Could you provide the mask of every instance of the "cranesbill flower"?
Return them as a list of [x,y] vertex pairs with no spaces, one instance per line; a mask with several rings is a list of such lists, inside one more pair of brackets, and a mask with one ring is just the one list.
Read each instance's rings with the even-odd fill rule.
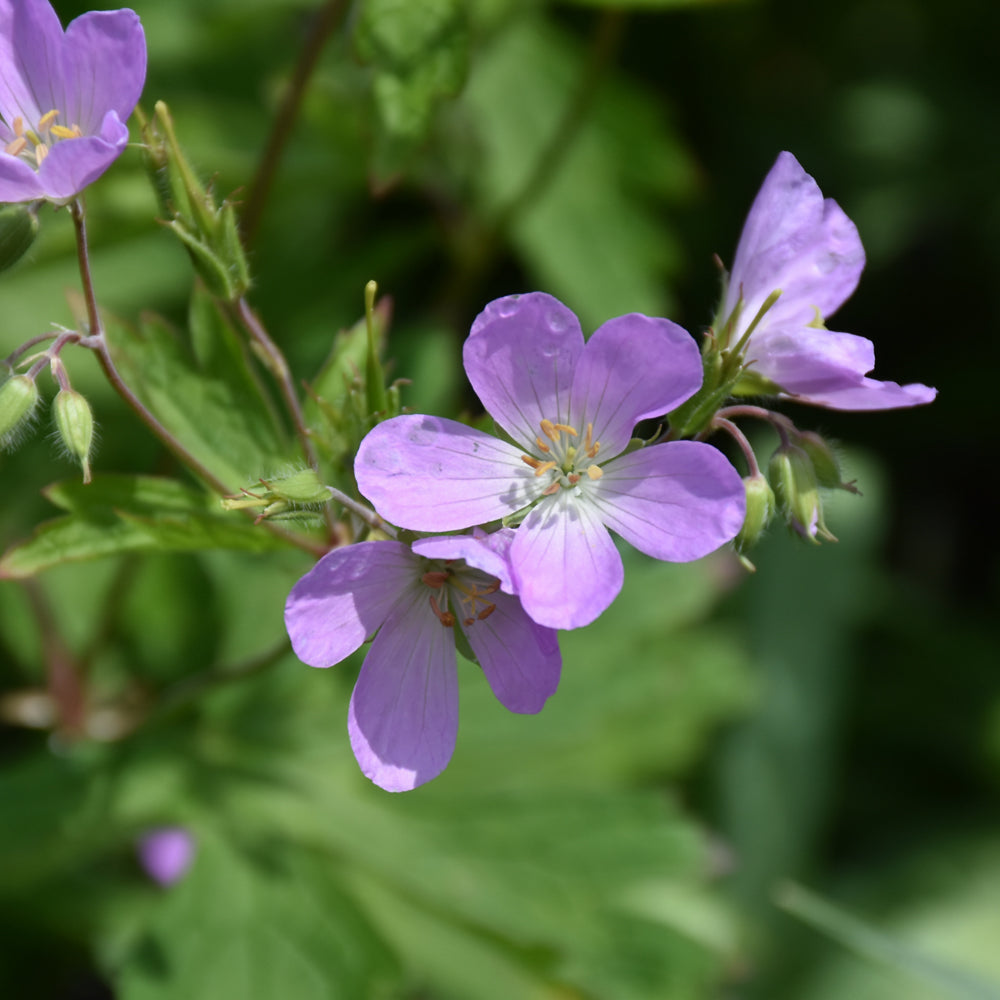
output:
[[44,199],[64,204],[99,177],[122,152],[128,141],[128,129],[124,123],[136,105],[144,83],[146,68],[146,45],[139,17],[129,9],[89,12],[72,21],[64,33],[58,17],[47,0],[0,0],[0,202],[20,202]]
[[364,542],[328,552],[292,589],[285,608],[285,623],[296,655],[310,666],[327,667],[342,661],[375,634],[351,698],[348,719],[350,742],[363,774],[390,792],[410,790],[437,776],[447,766],[455,746],[458,723],[456,628],[471,647],[495,695],[507,709],[520,713],[538,713],[557,686],[562,665],[555,633],[536,624],[525,614],[514,592],[506,554],[513,532],[506,528],[491,535],[439,536],[415,541],[411,547],[394,540]]
[[828,331],[820,324],[854,292],[866,259],[856,227],[832,199],[825,199],[814,179],[806,173],[792,154],[781,152],[752,204],[738,244],[722,310],[723,318],[740,309],[729,343],[738,342],[773,292],[781,292],[750,335],[745,353],[751,369],[800,401],[839,410],[875,410],[911,406],[932,401],[937,391],[921,384],[901,385],[865,377],[874,366],[874,344],[858,335]]
[[671,411],[698,390],[703,376],[699,352],[690,335],[670,321],[632,314],[612,319],[597,330],[586,345],[576,315],[550,295],[534,293],[495,300],[477,318],[463,350],[465,370],[482,403],[513,444],[450,420],[407,414],[377,425],[362,441],[354,468],[360,489],[391,522],[416,530],[446,531],[489,522],[532,507],[516,531],[510,554],[516,590],[526,611],[538,623],[555,628],[576,628],[592,621],[614,600],[623,583],[623,565],[608,528],[654,558],[683,562],[703,556],[733,538],[743,522],[745,499],[741,478],[718,450],[703,443],[679,440],[626,452],[635,423]]

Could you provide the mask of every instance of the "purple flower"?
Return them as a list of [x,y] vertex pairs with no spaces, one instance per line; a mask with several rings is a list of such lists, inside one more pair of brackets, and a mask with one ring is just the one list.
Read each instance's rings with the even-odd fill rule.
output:
[[129,9],[86,13],[73,21],[64,33],[57,15],[47,0],[0,0],[0,142],[5,146],[0,159],[0,202],[20,202],[44,199],[64,204],[99,177],[122,152],[128,141],[126,122],[140,96],[146,73],[146,45],[139,17]]
[[143,868],[152,879],[163,886],[172,885],[186,873],[194,858],[195,850],[195,841],[190,832],[183,827],[165,827],[152,830],[140,838],[137,845],[138,855]]
[[874,346],[861,336],[829,331],[817,323],[831,314],[854,292],[866,260],[856,227],[832,199],[825,199],[813,178],[805,172],[791,153],[780,153],[750,208],[737,248],[721,316],[727,317],[740,308],[731,343],[738,341],[769,296],[778,289],[782,293],[750,335],[746,355],[751,369],[801,401],[840,410],[875,410],[911,406],[933,401],[936,390],[920,384],[901,385],[865,377],[874,366]]
[[329,552],[293,587],[285,607],[286,626],[296,655],[310,666],[328,667],[344,659],[375,634],[351,698],[348,721],[351,745],[363,773],[388,792],[410,790],[437,776],[447,766],[455,747],[458,723],[456,627],[472,649],[496,697],[512,712],[537,714],[558,685],[561,663],[556,634],[529,619],[515,596],[506,555],[514,532],[505,529],[491,535],[441,536],[418,540],[410,547],[394,540],[364,542]]
[[743,522],[745,499],[741,478],[719,451],[701,442],[677,441],[626,452],[635,423],[671,411],[695,392],[703,380],[700,354],[690,335],[670,321],[631,314],[612,319],[597,330],[586,345],[576,315],[548,294],[534,293],[494,300],[476,320],[464,348],[465,371],[485,407],[514,444],[451,421],[420,415],[403,415],[376,426],[362,442],[354,468],[360,489],[391,522],[416,530],[445,531],[483,524],[532,506],[517,530],[510,552],[515,588],[527,613],[540,624],[559,629],[586,625],[604,611],[622,588],[623,566],[608,528],[654,558],[683,562],[703,556],[734,537]]

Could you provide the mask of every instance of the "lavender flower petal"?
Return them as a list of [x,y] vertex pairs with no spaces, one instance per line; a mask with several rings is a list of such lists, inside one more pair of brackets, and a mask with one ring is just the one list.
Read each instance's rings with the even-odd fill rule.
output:
[[789,152],[782,152],[766,177],[752,205],[739,240],[728,285],[725,311],[730,313],[742,291],[745,301],[743,316],[748,323],[771,292],[781,288],[783,295],[768,313],[768,324],[804,326],[814,319],[816,308],[823,317],[830,315],[853,293],[865,264],[865,255],[856,227],[833,200],[824,198],[818,185]]
[[416,581],[417,573],[412,555],[407,546],[391,540],[360,543],[329,552],[294,585],[285,605],[285,623],[296,656],[310,666],[328,667],[339,662],[362,645],[386,619],[392,607]]
[[462,559],[469,566],[478,569],[499,580],[503,591],[509,595],[515,592],[507,553],[515,535],[513,529],[505,529],[489,534],[479,529],[470,535],[442,535],[416,540],[412,546],[414,552],[426,558],[447,560]]
[[618,457],[604,467],[604,475],[592,488],[593,503],[605,524],[636,548],[655,558],[676,562],[685,562],[700,558],[732,539],[742,526],[745,514],[745,490],[740,476],[722,453],[710,445],[688,440],[655,445]]
[[141,21],[132,10],[92,12],[75,19],[64,34],[57,16],[47,0],[0,0],[0,138],[5,148],[0,151],[0,203],[44,199],[65,204],[106,170],[127,145],[128,131],[124,123],[140,96],[146,72],[146,47]]
[[584,340],[578,319],[569,309],[552,296],[536,292],[518,296],[510,296],[492,301],[476,319],[463,348],[464,366],[470,381],[484,407],[504,430],[519,444],[530,445],[539,433],[542,418],[559,424],[568,417],[569,392],[576,363],[584,348]]
[[560,679],[561,661],[556,631],[537,624],[528,616],[517,598],[501,593],[490,595],[495,608],[489,616],[469,626],[460,623],[495,696],[509,711],[531,714],[541,711],[546,701],[556,690]]
[[108,111],[113,111],[122,123],[130,116],[143,90],[147,66],[147,54],[143,29],[138,15],[130,9],[121,10],[88,12],[72,21],[67,28],[65,44],[62,48],[62,72],[64,83],[64,106],[56,104],[69,121],[79,124],[85,135],[100,132]]
[[543,489],[531,469],[521,461],[521,452],[512,445],[454,421],[416,414],[397,417],[377,425],[362,441],[355,463],[355,473],[360,491],[391,522],[410,529],[430,531],[458,530],[491,521],[521,509]]
[[434,778],[444,770],[453,754],[458,727],[458,701],[454,634],[427,611],[427,597],[419,591],[394,608],[377,635],[363,665],[349,705],[348,726],[351,745],[362,772],[378,786],[390,792],[408,791]]
[[671,321],[632,313],[615,318],[603,324],[590,338],[577,365],[573,381],[568,423],[583,434],[587,423],[592,423],[594,438],[600,442],[599,459],[606,460],[626,449],[636,424],[643,419],[663,415],[680,405],[700,388],[703,377],[701,354],[693,338],[682,328]]
[[863,377],[854,381],[834,380],[828,385],[817,384],[802,401],[836,410],[861,411],[872,411],[908,407],[930,403],[936,398],[937,390],[919,383],[903,385],[889,381],[880,381]]
[[552,628],[572,629],[591,623],[608,607],[620,591],[624,575],[623,564],[611,538],[593,506],[574,497],[566,489],[536,506],[517,530],[511,553],[517,591],[527,614],[539,624]]

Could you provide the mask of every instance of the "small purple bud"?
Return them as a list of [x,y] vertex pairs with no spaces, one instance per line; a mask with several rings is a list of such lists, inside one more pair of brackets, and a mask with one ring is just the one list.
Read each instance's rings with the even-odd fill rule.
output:
[[138,839],[137,851],[142,867],[151,878],[162,886],[170,886],[184,876],[193,861],[196,848],[194,837],[185,827],[164,827],[150,831]]

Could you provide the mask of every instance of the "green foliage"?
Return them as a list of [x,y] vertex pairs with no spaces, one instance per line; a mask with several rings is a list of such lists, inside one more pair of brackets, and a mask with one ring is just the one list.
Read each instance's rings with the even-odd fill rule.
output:
[[0,559],[0,578],[21,579],[63,563],[133,552],[199,551],[204,549],[225,548],[262,552],[287,547],[287,543],[238,515],[225,514],[216,498],[172,480],[151,477],[98,476],[87,486],[73,482],[57,484],[44,491],[50,500],[70,514],[41,524],[30,539],[11,548]]
[[229,493],[245,483],[274,472],[290,461],[302,460],[287,442],[285,432],[278,426],[273,407],[254,370],[248,351],[220,306],[202,290],[196,288],[189,307],[190,342],[159,317],[144,316],[136,329],[116,320],[108,323],[108,334],[113,357],[127,383],[153,414]]

